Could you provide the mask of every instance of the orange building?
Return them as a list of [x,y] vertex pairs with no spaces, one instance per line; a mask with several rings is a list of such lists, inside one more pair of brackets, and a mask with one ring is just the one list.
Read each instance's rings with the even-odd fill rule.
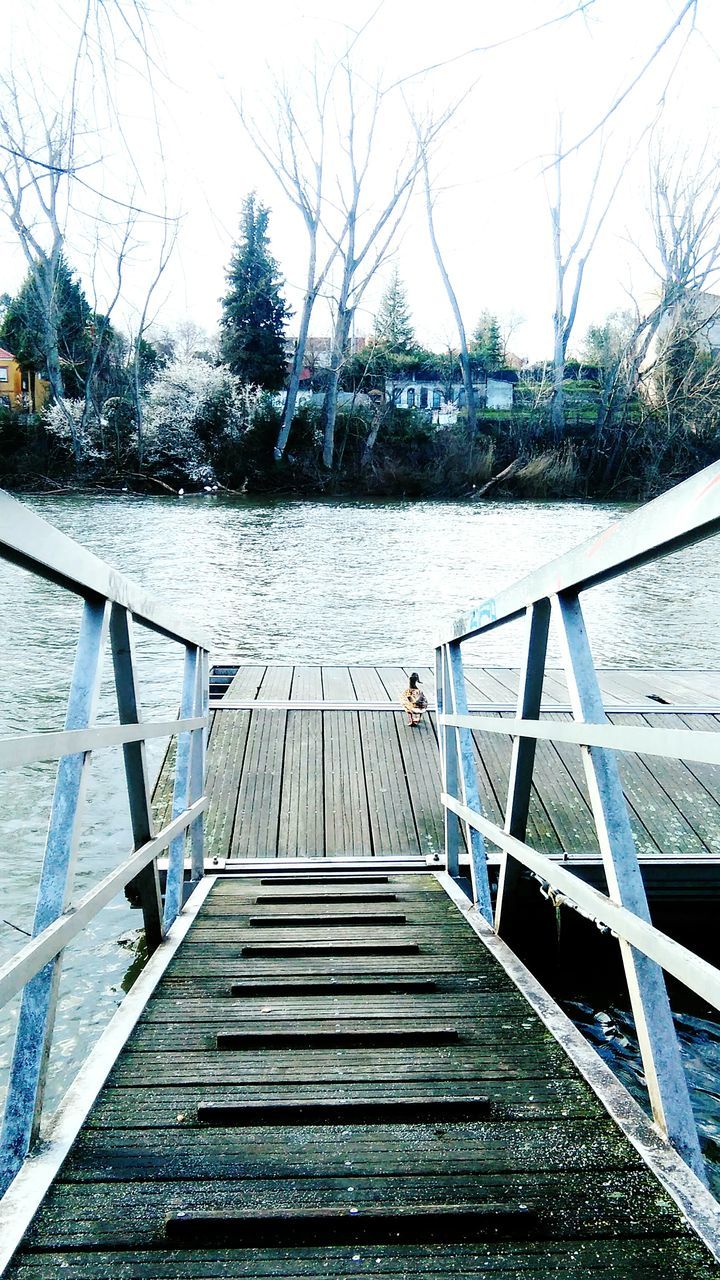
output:
[[0,347],[0,405],[18,411],[40,411],[47,400],[50,392],[49,383],[32,370],[23,370],[11,353]]

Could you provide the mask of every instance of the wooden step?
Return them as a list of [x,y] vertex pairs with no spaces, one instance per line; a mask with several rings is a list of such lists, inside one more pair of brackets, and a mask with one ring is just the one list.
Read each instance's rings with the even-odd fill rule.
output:
[[274,1247],[298,1246],[303,1247],[342,1244],[410,1244],[430,1241],[440,1243],[464,1240],[509,1239],[525,1238],[537,1225],[537,1215],[531,1207],[523,1204],[486,1203],[478,1206],[425,1204],[409,1206],[356,1206],[284,1210],[266,1213],[249,1211],[227,1212],[182,1211],[167,1217],[165,1223],[166,1236],[175,1244],[191,1246]]
[[219,1033],[216,1038],[217,1048],[223,1050],[246,1049],[304,1049],[406,1047],[422,1047],[430,1045],[457,1044],[460,1038],[457,1028],[442,1027],[430,1029],[413,1028],[387,1031],[376,1030],[340,1029],[287,1031],[233,1032]]
[[389,941],[376,943],[354,942],[345,942],[261,943],[244,945],[241,949],[241,955],[245,957],[299,957],[373,955],[414,955],[419,953],[419,944],[415,942],[405,942]]
[[491,1106],[489,1097],[483,1095],[422,1097],[410,1095],[398,1098],[387,1097],[351,1098],[310,1101],[306,1100],[275,1102],[202,1102],[197,1107],[197,1119],[210,1126],[242,1127],[268,1125],[301,1125],[408,1124],[471,1121],[487,1117]]
[[346,894],[331,892],[327,894],[315,893],[293,894],[261,894],[256,897],[255,902],[259,905],[263,904],[282,905],[309,905],[326,904],[363,903],[373,904],[383,902],[397,902],[397,894],[390,892],[367,893],[359,892],[353,892]]
[[384,926],[397,926],[407,924],[407,917],[403,914],[360,913],[355,912],[323,916],[283,915],[251,916],[249,926],[261,928],[349,927]]
[[401,994],[432,993],[437,991],[437,984],[433,979],[415,978],[350,978],[336,979],[330,978],[314,979],[290,978],[281,981],[247,980],[231,984],[230,994],[234,997],[254,997],[281,996],[297,998],[320,995],[373,994]]
[[313,874],[283,875],[278,875],[271,878],[260,878],[261,886],[278,885],[284,886],[291,885],[316,885],[327,884],[331,885],[346,884],[389,884],[389,876],[371,873],[365,874],[335,874],[311,873]]

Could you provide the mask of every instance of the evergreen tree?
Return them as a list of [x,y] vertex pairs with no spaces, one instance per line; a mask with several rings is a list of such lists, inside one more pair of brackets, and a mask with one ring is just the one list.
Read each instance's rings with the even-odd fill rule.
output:
[[379,309],[375,319],[374,333],[377,342],[385,347],[391,352],[401,354],[409,352],[415,345],[414,330],[405,287],[400,278],[397,266],[395,266],[389,283],[382,297]]
[[469,350],[471,357],[476,361],[482,364],[487,373],[501,367],[504,359],[504,346],[499,324],[497,317],[487,312],[482,312],[472,338]]
[[271,391],[280,390],[285,378],[284,326],[290,312],[280,293],[281,279],[277,264],[270,253],[268,231],[269,210],[251,193],[244,202],[241,217],[241,239],[234,249],[226,278],[229,287],[222,301],[221,334],[221,358],[241,380]]
[[[81,399],[88,366],[92,356],[95,329],[103,318],[94,316],[79,282],[72,272],[65,258],[60,256],[53,283],[58,346],[65,396]],[[8,348],[23,368],[40,372],[45,368],[47,356],[47,329],[43,306],[35,280],[35,273],[30,270],[17,295],[8,303],[0,328],[0,344]]]

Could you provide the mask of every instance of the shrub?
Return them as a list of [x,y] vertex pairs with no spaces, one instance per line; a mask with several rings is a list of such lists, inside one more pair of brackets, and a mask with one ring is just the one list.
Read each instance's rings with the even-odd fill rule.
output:
[[213,479],[215,461],[237,448],[254,423],[263,401],[263,396],[259,389],[241,384],[225,366],[214,366],[201,358],[176,360],[161,371],[148,389],[145,408],[146,460],[156,473],[174,478],[186,478],[192,482],[207,483]]
[[579,496],[582,489],[582,478],[575,453],[572,446],[565,446],[562,450],[543,453],[533,458],[516,472],[513,478],[513,487],[521,496],[531,498],[562,498]]

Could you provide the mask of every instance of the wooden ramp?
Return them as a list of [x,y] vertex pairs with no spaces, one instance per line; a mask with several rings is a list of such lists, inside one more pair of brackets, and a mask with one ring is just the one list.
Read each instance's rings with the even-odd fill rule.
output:
[[433,875],[332,874],[219,878],[131,1036],[9,1273],[16,1280],[117,1280],[383,1276],[421,1280],[492,1275],[514,1277],[703,1277],[718,1274],[705,1249],[511,980]]

